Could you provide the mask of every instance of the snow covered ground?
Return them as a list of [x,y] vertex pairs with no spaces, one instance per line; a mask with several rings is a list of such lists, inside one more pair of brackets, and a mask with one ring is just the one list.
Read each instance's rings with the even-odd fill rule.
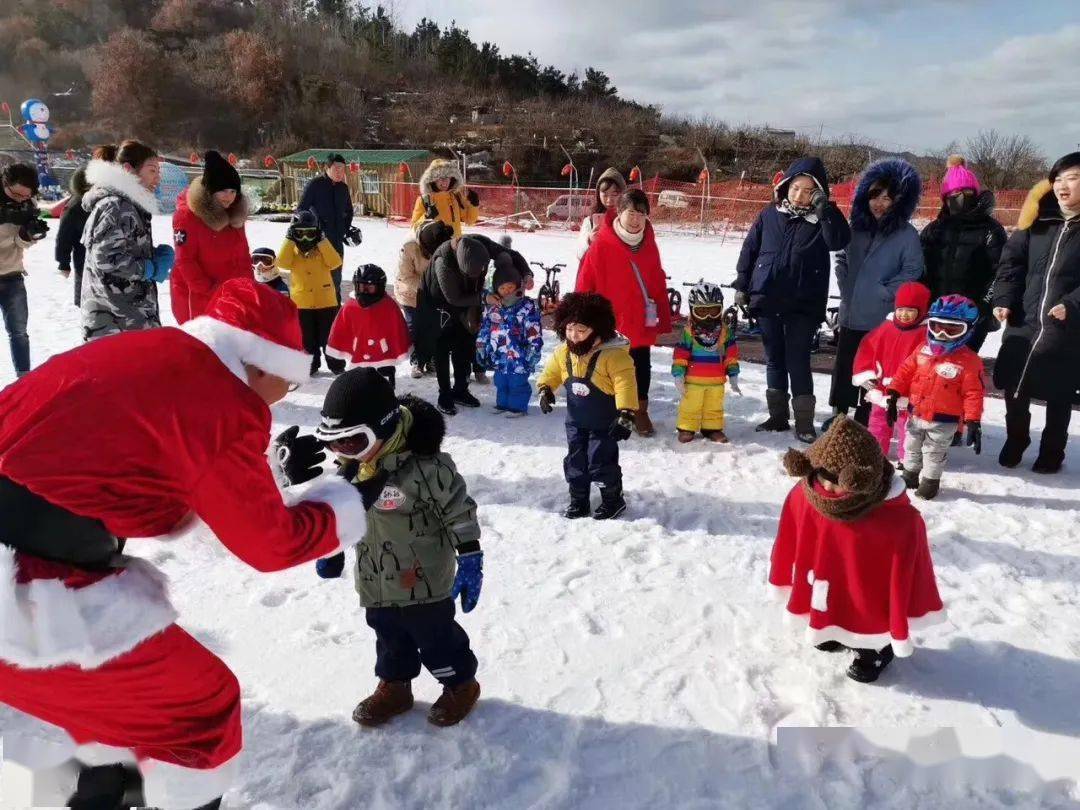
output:
[[[927,520],[939,582],[951,619],[925,636],[912,659],[898,659],[875,687],[856,684],[843,676],[848,658],[816,652],[786,626],[763,586],[780,503],[792,484],[778,462],[791,437],[753,433],[765,413],[763,368],[745,365],[742,397],[728,397],[730,446],[676,445],[669,350],[654,351],[655,439],[626,442],[621,456],[630,511],[612,524],[563,520],[563,412],[511,421],[480,410],[452,418],[446,443],[480,506],[486,556],[486,584],[478,610],[461,618],[481,662],[482,701],[468,721],[453,730],[430,728],[423,716],[439,687],[426,673],[416,682],[417,709],[380,730],[362,730],[349,720],[353,706],[373,688],[374,643],[349,580],[320,581],[311,566],[267,577],[249,570],[212,542],[139,542],[129,547],[166,571],[185,626],[230,664],[244,686],[246,741],[241,781],[226,797],[225,806],[259,808],[691,808],[988,807],[1080,807],[1080,622],[1075,621],[1080,599],[1080,442],[1073,440],[1065,472],[1049,477],[997,468],[995,455],[1003,439],[1003,405],[988,399],[983,456],[956,449],[936,501],[917,504]],[[51,239],[28,253],[33,362],[79,344],[79,328],[68,284],[55,272]],[[732,280],[739,242],[664,235],[660,252],[675,281]],[[347,268],[376,261],[393,277],[405,229],[364,220],[364,244],[347,250]],[[314,425],[329,378],[319,377],[275,408],[275,427]],[[576,265],[570,234],[517,234],[513,242],[528,258]],[[250,245],[279,247],[286,226],[258,221],[249,226]],[[413,381],[402,374],[400,389],[433,399],[434,380]],[[154,222],[156,241],[170,240],[169,219]],[[0,359],[0,386],[13,378],[7,357]],[[817,378],[821,417],[829,381]],[[486,405],[493,391],[473,386]]]

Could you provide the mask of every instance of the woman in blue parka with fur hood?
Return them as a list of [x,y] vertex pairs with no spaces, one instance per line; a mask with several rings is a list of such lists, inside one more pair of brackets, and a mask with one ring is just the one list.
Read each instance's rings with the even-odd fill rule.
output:
[[847,247],[851,232],[843,213],[829,199],[829,185],[825,168],[819,157],[797,159],[774,186],[774,203],[762,211],[745,239],[737,265],[736,303],[748,305],[761,326],[766,358],[768,419],[756,428],[760,431],[789,431],[789,391],[795,415],[795,434],[807,444],[817,437],[813,426],[815,403],[810,365],[811,342],[825,316],[829,287],[830,253]]
[[860,389],[851,383],[853,360],[863,337],[882,323],[893,310],[897,291],[904,282],[920,280],[925,270],[924,255],[918,231],[910,222],[921,197],[922,184],[916,169],[902,158],[888,157],[873,162],[866,169],[857,187],[851,210],[851,239],[845,251],[837,256],[835,267],[841,298],[839,317],[840,329],[829,403],[834,415],[855,408],[855,419],[865,426],[869,422],[869,403],[860,403]]

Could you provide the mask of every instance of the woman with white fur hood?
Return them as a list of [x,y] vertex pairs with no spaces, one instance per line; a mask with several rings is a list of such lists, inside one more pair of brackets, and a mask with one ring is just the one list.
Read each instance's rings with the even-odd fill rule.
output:
[[86,250],[82,307],[83,338],[87,341],[120,332],[160,327],[157,284],[167,279],[174,263],[174,249],[169,245],[154,246],[152,239],[152,215],[158,211],[154,191],[160,180],[160,160],[153,149],[137,141],[129,140],[118,146],[99,147],[87,169],[87,180],[94,186],[83,198],[82,205],[89,215],[81,238]]
[[454,229],[453,238],[461,238],[463,225],[473,225],[479,220],[479,194],[465,186],[460,170],[454,161],[445,159],[435,159],[420,177],[420,196],[416,202],[411,222],[413,228],[416,233],[427,221],[440,220]]

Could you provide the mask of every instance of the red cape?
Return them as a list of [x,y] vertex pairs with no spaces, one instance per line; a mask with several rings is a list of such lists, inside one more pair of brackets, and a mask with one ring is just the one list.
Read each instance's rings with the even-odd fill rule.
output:
[[887,500],[863,517],[848,523],[827,518],[813,507],[806,496],[805,482],[799,481],[786,498],[772,552],[769,582],[787,601],[787,612],[808,622],[807,633],[812,644],[833,640],[851,648],[880,649],[891,643],[897,657],[911,656],[913,649],[910,632],[945,620],[945,611],[938,591],[923,518],[907,497],[901,480],[896,479]]
[[880,407],[886,407],[885,391],[889,386],[894,375],[904,361],[926,342],[925,322],[912,329],[902,329],[897,326],[891,314],[884,322],[864,337],[859,345],[852,368],[852,384],[858,386],[872,380],[876,382],[876,388],[868,394],[867,399]]
[[328,340],[327,355],[347,361],[356,366],[380,367],[394,364],[408,356],[412,343],[406,322],[397,303],[387,295],[370,307],[363,307],[353,298],[342,307],[335,320]]

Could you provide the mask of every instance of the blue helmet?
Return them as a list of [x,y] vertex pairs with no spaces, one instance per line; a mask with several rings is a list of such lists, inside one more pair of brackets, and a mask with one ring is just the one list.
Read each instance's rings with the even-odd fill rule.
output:
[[933,354],[938,356],[950,353],[965,345],[971,338],[974,327],[980,316],[978,308],[972,300],[964,296],[952,294],[937,299],[931,306],[927,322],[928,344]]

